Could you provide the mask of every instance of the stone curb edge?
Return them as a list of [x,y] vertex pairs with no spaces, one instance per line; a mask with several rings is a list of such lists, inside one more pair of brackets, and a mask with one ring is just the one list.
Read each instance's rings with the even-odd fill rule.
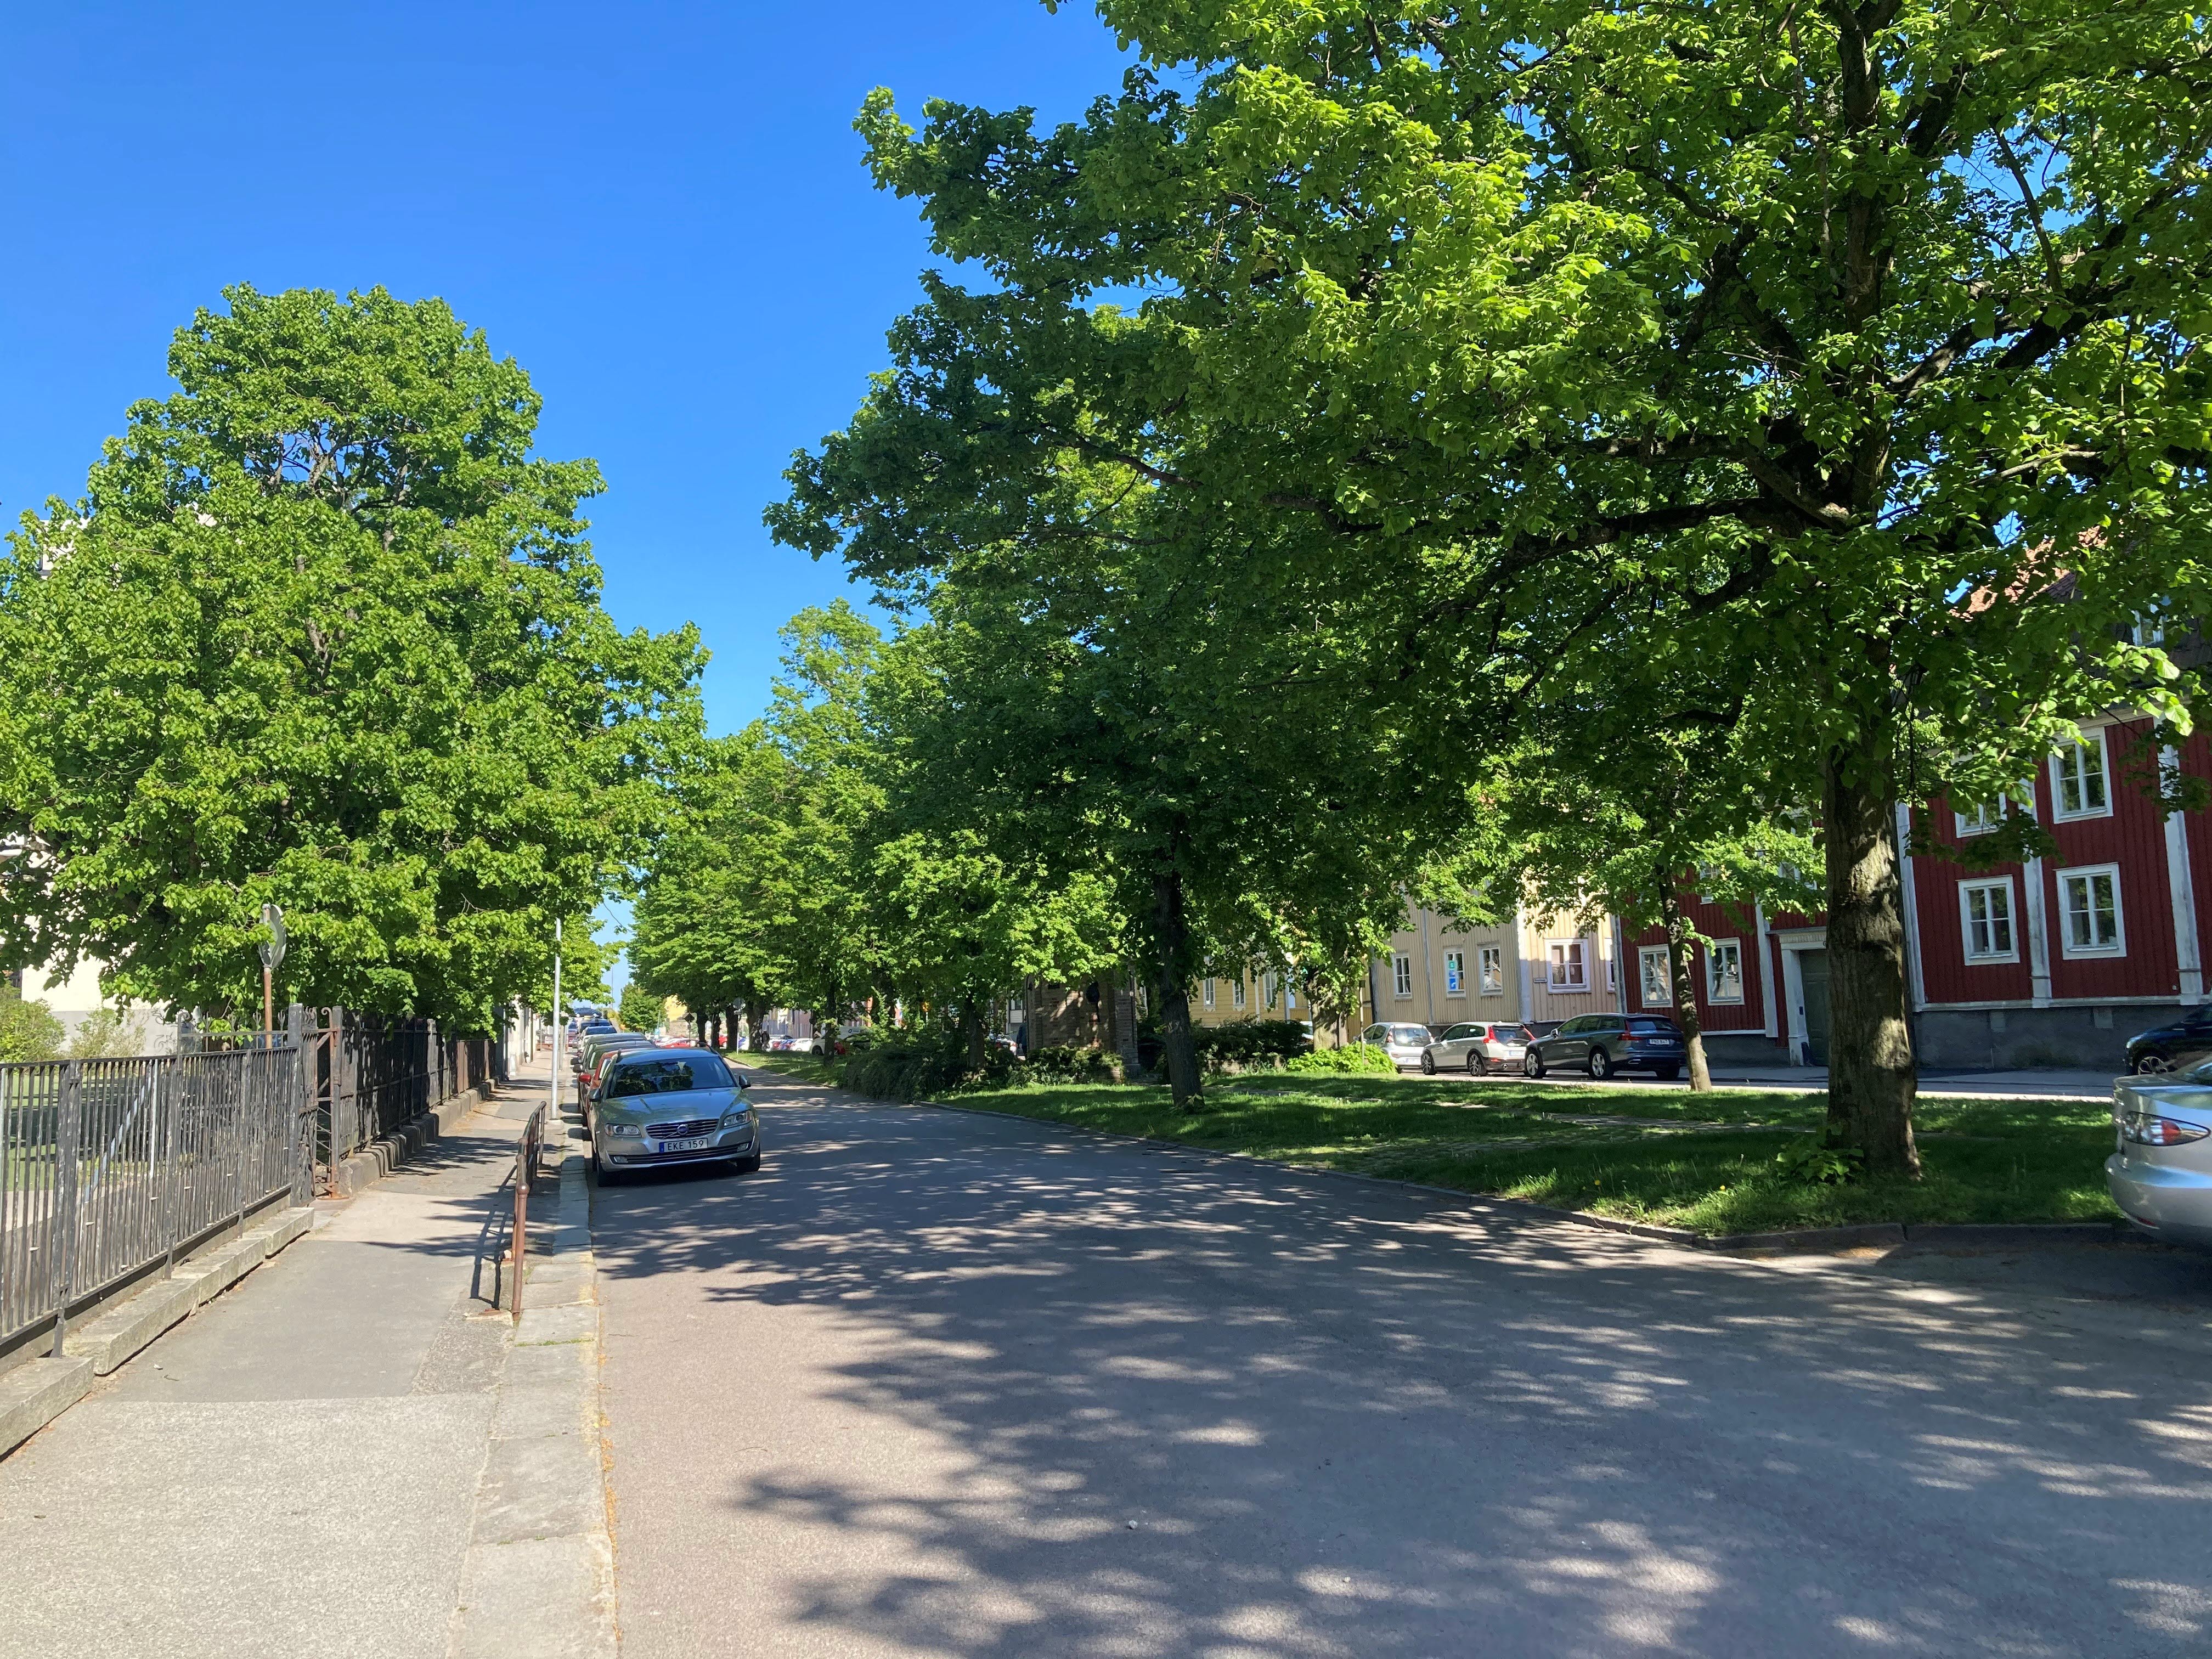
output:
[[569,1133],[577,1120],[564,1111],[546,1139],[548,1148],[560,1148],[552,1201],[533,1198],[520,1320],[507,1346],[446,1649],[449,1659],[507,1659],[514,1654],[612,1659],[617,1649],[613,1548],[606,1487],[599,1385],[600,1332],[586,1158]]
[[932,1109],[1040,1124],[1109,1139],[1170,1148],[1190,1157],[1257,1165],[1297,1174],[1336,1178],[1432,1194],[1536,1220],[1562,1222],[1720,1255],[1824,1254],[1844,1249],[1911,1243],[2002,1245],[2135,1239],[2141,1237],[2124,1222],[2028,1224],[1863,1224],[1831,1228],[1707,1237],[1688,1230],[1629,1222],[1518,1200],[1384,1176],[1290,1163],[1248,1153],[1192,1147],[1176,1141],[981,1108],[929,1101],[906,1103]]
[[8,1455],[87,1395],[98,1377],[108,1375],[153,1340],[310,1231],[314,1212],[305,1206],[283,1209],[232,1240],[219,1242],[178,1265],[170,1274],[69,1331],[61,1356],[24,1361],[0,1375],[0,1457]]

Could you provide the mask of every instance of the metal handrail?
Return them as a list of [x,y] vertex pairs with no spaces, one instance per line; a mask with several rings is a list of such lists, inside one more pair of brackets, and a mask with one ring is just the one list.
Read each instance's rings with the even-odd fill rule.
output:
[[522,1288],[526,1248],[528,1200],[543,1142],[545,1109],[542,1105],[532,1112],[518,1142],[514,1184],[514,1214],[511,1248],[511,1303],[513,1319],[518,1323],[522,1311]]

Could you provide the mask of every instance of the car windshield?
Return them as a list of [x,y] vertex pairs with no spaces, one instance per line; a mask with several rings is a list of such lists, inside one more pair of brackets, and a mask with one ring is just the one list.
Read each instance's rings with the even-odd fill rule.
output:
[[611,1098],[733,1087],[727,1068],[719,1058],[703,1054],[694,1057],[653,1059],[624,1063],[613,1073],[606,1091]]
[[1631,1018],[1626,1024],[1631,1032],[1679,1034],[1679,1029],[1669,1020],[1653,1018]]

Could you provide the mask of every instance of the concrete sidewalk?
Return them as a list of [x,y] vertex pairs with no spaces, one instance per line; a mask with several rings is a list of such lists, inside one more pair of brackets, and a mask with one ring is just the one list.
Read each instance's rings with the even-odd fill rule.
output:
[[407,1164],[351,1200],[319,1206],[315,1231],[137,1356],[69,1413],[0,1463],[1,1656],[210,1655],[237,1659],[313,1653],[429,1659],[453,1654],[612,1652],[602,1567],[605,1523],[598,1447],[596,1325],[580,1161],[564,1170],[556,1124],[532,1206],[533,1262],[520,1328],[503,1310],[514,1139],[545,1090],[513,1087]]

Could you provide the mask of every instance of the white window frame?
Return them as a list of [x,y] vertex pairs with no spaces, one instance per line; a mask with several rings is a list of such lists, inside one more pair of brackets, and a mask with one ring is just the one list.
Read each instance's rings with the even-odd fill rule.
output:
[[1232,1006],[1237,1009],[1243,1009],[1247,1005],[1247,992],[1245,978],[1241,975],[1231,981],[1231,996]]
[[[1966,963],[1976,965],[2020,962],[2020,916],[2010,876],[2002,878],[1961,880],[1959,884],[1959,901],[1963,956]],[[1978,951],[1975,947],[1972,900],[1975,894],[2002,893],[2004,912],[2002,921],[2009,943],[2006,950]],[[1996,919],[1990,916],[1984,921],[1986,927]]]
[[1450,950],[1444,952],[1445,995],[1449,998],[1464,998],[1467,994],[1463,950]]
[[1479,991],[1481,995],[1503,995],[1504,988],[1502,946],[1487,946],[1479,948]]
[[1393,953],[1393,995],[1395,1000],[1410,1000],[1413,994],[1411,957],[1407,952]]
[[1201,1005],[1206,1009],[1212,1009],[1216,1004],[1216,979],[1208,975],[1201,981]]
[[[1547,989],[1554,994],[1577,994],[1589,992],[1588,939],[1579,938],[1547,940]],[[1571,980],[1565,976],[1562,970],[1571,961],[1577,974]]]
[[[2085,728],[2079,738],[2050,757],[2049,768],[2055,820],[2069,821],[2111,816],[2112,812],[2109,747],[2106,741],[2106,728]],[[2086,755],[2094,744],[2098,767],[2093,775],[2084,767],[2076,781],[2084,786],[2084,798],[2093,777],[2100,801],[2094,806],[2086,805],[2069,810],[2066,805],[2066,785],[2069,779],[2069,761],[2076,755]]]
[[1295,1012],[1297,1008],[1297,994],[1293,975],[1286,974],[1283,979],[1283,994],[1285,1013]]
[[2033,817],[2034,811],[2034,791],[2032,780],[2001,792],[1995,801],[1976,804],[1972,815],[1954,810],[1956,836],[1961,840],[1996,830],[2008,816]]
[[1273,1012],[1277,1006],[1278,994],[1277,975],[1272,971],[1267,971],[1261,976],[1262,1006],[1266,1012]]
[[[1639,980],[1643,1006],[1646,1007],[1673,1006],[1673,991],[1669,949],[1665,945],[1638,947]],[[1655,982],[1659,988],[1656,996],[1653,990]],[[1655,963],[1656,969],[1656,981],[1653,973]]]
[[[2069,959],[2119,958],[2127,955],[2124,900],[2119,866],[2116,862],[2096,865],[2070,867],[2058,871],[2056,875],[2060,939],[2063,956]],[[2111,881],[2114,937],[2110,944],[2076,945],[2073,928],[2074,912],[2069,902],[2069,884],[2071,880],[2090,881],[2103,875]]]
[[[1741,1006],[1745,1000],[1743,961],[1741,939],[1711,939],[1705,947],[1705,981],[1708,1003],[1716,1006]],[[1735,967],[1735,994],[1723,995],[1720,966],[1723,960],[1732,960]]]

